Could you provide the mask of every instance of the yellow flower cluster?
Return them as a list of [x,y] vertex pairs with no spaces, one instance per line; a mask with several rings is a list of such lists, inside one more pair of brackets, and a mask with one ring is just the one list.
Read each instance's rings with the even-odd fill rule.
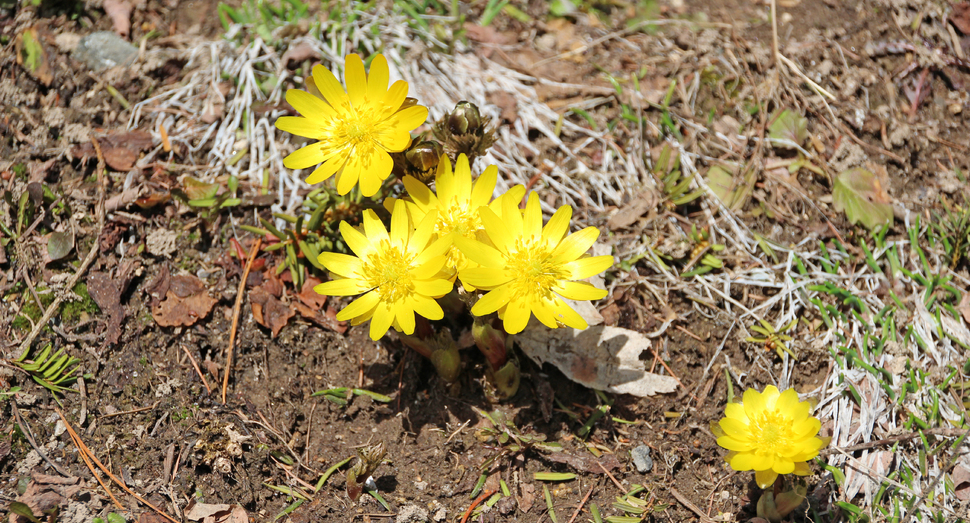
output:
[[[448,155],[442,155],[434,179],[434,191],[414,177],[404,176],[403,183],[408,195],[402,199],[386,198],[384,205],[391,215],[389,232],[373,210],[365,211],[361,231],[343,221],[339,227],[342,237],[355,256],[324,252],[318,261],[331,272],[332,279],[314,288],[320,294],[336,296],[362,295],[338,313],[337,319],[358,324],[370,320],[370,336],[377,340],[391,328],[410,335],[415,331],[415,313],[431,320],[441,319],[444,313],[435,300],[451,292],[457,279],[466,292],[486,292],[470,311],[479,316],[497,312],[509,334],[522,332],[532,314],[547,327],[586,328],[587,324],[563,299],[594,300],[604,298],[608,292],[582,281],[609,268],[612,256],[586,256],[600,231],[592,226],[567,236],[572,210],[568,205],[560,208],[544,226],[538,196],[530,194],[523,212],[519,207],[526,190],[519,184],[493,200],[499,169],[491,165],[473,182],[469,159],[462,153],[453,167]],[[359,55],[349,55],[346,60],[346,93],[330,72],[318,64],[307,81],[307,91],[289,90],[286,99],[302,116],[279,118],[277,128],[316,141],[285,157],[284,165],[298,170],[319,164],[306,181],[318,183],[336,175],[337,194],[347,194],[358,182],[362,196],[375,196],[394,167],[390,154],[404,151],[411,142],[410,133],[427,118],[427,110],[407,98],[408,83],[399,80],[388,88],[389,74],[386,59],[378,54],[372,61],[369,76]]]

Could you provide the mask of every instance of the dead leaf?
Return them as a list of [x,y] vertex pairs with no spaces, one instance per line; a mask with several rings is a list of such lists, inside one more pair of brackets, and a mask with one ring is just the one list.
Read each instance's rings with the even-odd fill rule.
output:
[[209,296],[202,281],[192,275],[179,275],[171,278],[165,299],[152,309],[152,314],[157,324],[164,327],[175,326],[189,326],[208,315],[218,300]]
[[319,60],[321,56],[318,49],[306,43],[302,43],[295,46],[288,48],[281,57],[281,63],[286,66],[289,66],[290,62],[302,63],[307,60]]
[[959,31],[965,35],[970,35],[970,2],[966,1],[956,3],[952,7],[952,11],[949,17],[949,20]]
[[318,325],[319,326],[340,334],[346,332],[347,328],[346,322],[337,321],[333,309],[329,309],[324,313],[318,309],[312,308],[299,301],[294,301],[292,305],[296,311],[300,313],[302,317]]
[[615,231],[629,226],[634,223],[649,210],[655,207],[658,201],[656,194],[652,191],[643,191],[630,202],[626,204],[610,217],[608,221],[607,226],[610,231]]
[[879,226],[884,226],[892,223],[893,213],[890,197],[884,188],[887,182],[884,170],[874,173],[861,167],[841,172],[835,179],[832,195],[834,208],[838,212],[844,211],[850,223],[855,224],[860,222],[871,230]]
[[250,293],[250,300],[254,317],[259,324],[270,329],[273,337],[275,338],[281,330],[295,314],[293,309],[279,300],[264,288],[265,284],[255,289]]
[[323,308],[328,298],[327,296],[317,293],[314,289],[315,286],[320,284],[323,282],[317,278],[311,276],[306,278],[302,288],[299,294],[296,294],[296,298],[305,305],[315,310],[319,310]]
[[638,332],[618,327],[596,326],[581,330],[568,328],[548,329],[533,319],[523,332],[514,337],[522,351],[538,364],[551,363],[572,380],[589,388],[622,394],[629,394],[642,397],[671,392],[677,388],[677,381],[672,377],[649,373],[640,359],[641,353],[650,348],[651,341]]
[[[75,477],[65,478],[58,476],[50,476],[35,472],[31,474],[31,479],[24,492],[16,500],[26,505],[34,515],[42,515],[58,506],[63,506],[81,490],[80,479]],[[28,518],[18,515],[10,514],[9,523],[29,523]]]
[[138,517],[137,523],[166,523],[169,521],[162,516],[154,512],[144,512]]
[[[142,151],[151,148],[153,144],[151,135],[147,131],[135,130],[133,131],[118,131],[112,132],[102,137],[95,138],[98,142],[107,165],[116,171],[128,172],[133,168]],[[71,156],[78,158],[84,163],[97,157],[94,147],[89,141],[71,148]]]
[[494,91],[486,94],[486,98],[488,102],[499,107],[500,111],[500,119],[501,121],[511,124],[518,120],[517,105],[517,99],[514,94],[504,91]]
[[511,43],[516,39],[508,35],[499,32],[492,26],[483,26],[467,21],[464,25],[465,35],[471,40],[478,42],[489,44],[506,45]]
[[535,486],[531,483],[520,483],[515,497],[518,505],[521,510],[526,513],[530,510],[534,503],[535,499]]
[[15,46],[17,63],[23,67],[27,72],[45,86],[50,86],[53,81],[53,74],[50,64],[48,54],[40,38],[39,31],[32,27],[26,29],[17,35]]
[[124,38],[128,37],[130,33],[131,22],[130,20],[133,7],[127,0],[104,0],[103,5],[105,13],[111,18],[114,30],[118,35]]
[[104,272],[91,272],[86,281],[89,293],[102,312],[108,315],[107,329],[105,333],[105,344],[114,345],[118,343],[122,332],[122,326],[126,313],[121,304],[121,298],[142,263],[138,260],[128,260],[119,268],[116,277]]

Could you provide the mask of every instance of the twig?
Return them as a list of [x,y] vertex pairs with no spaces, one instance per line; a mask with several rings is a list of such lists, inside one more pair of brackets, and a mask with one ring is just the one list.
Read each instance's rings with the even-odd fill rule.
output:
[[124,506],[120,502],[114,495],[108,486],[104,482],[98,472],[95,468],[87,452],[82,449],[82,444],[74,431],[73,430],[69,432],[71,438],[78,450],[78,452],[96,480],[105,491],[116,507],[116,508],[124,510]]
[[567,523],[574,523],[574,522],[582,510],[583,507],[589,499],[595,487],[596,486],[592,486],[576,508],[574,513]]
[[[105,162],[103,154],[97,139],[91,139],[96,152],[98,160],[97,172],[98,180],[98,200],[96,206],[96,212],[98,220],[98,232],[90,250],[81,265],[67,283],[66,289],[73,289],[81,277],[93,263],[99,252],[99,246],[98,239],[104,231],[105,219],[104,205],[105,201],[105,184],[104,180]],[[15,359],[25,354],[42,329],[56,312],[63,301],[65,293],[55,296],[54,301],[49,305],[41,319],[35,323],[31,331],[21,344]]]
[[472,503],[466,511],[461,519],[461,523],[466,523],[474,509],[485,500],[487,499],[497,491],[493,490],[486,490],[477,498]]
[[120,487],[140,502],[147,506],[166,519],[174,523],[181,523],[159,509],[129,488],[126,484],[115,476],[90,450],[79,437],[61,410],[55,406],[54,408],[61,418],[67,430],[82,453],[88,454],[92,461],[113,481]]
[[688,390],[679,379],[662,358],[660,358],[658,353],[651,342],[650,349],[655,357],[667,371],[675,380],[681,388],[688,392],[693,400],[697,402],[698,400],[694,393]]
[[773,60],[776,67],[781,56],[779,50],[778,39],[777,16],[777,0],[771,0],[770,5],[770,14],[772,21],[772,40]]
[[222,387],[222,402],[226,405],[228,383],[231,370],[234,346],[245,288],[248,277],[255,257],[261,246],[262,238],[257,237],[253,245],[241,278],[234,307],[233,319],[230,336]]
[[195,359],[191,354],[189,350],[182,344],[182,348],[188,357],[193,367],[199,376],[202,382],[206,389],[208,394],[211,394],[211,389],[208,384]]
[[601,469],[613,482],[624,494],[627,494],[629,491],[623,487],[621,483],[610,473],[608,469],[607,469],[598,461],[595,462]]
[[697,515],[700,519],[702,523],[715,523],[715,520],[706,514],[698,507],[677,490],[675,488],[671,487],[669,491],[679,503]]

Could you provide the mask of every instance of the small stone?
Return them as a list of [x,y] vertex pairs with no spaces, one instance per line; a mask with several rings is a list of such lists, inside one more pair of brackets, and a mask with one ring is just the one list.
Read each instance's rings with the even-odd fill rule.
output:
[[649,454],[651,449],[643,444],[632,449],[631,456],[634,464],[638,472],[642,474],[650,472],[653,467],[653,461]]
[[427,510],[417,505],[411,504],[399,508],[395,523],[426,523],[429,519],[429,514]]
[[427,505],[432,512],[431,519],[437,523],[439,523],[446,520],[447,514],[447,509],[442,503],[437,500],[433,500]]
[[415,488],[420,491],[424,491],[427,487],[428,486],[428,482],[424,481],[415,481],[414,484]]
[[84,63],[90,70],[99,71],[118,66],[127,66],[132,64],[138,55],[139,49],[113,32],[102,31],[90,34],[81,39],[73,53],[73,57],[77,60]]
[[949,112],[953,115],[957,115],[961,114],[963,108],[962,104],[958,103],[953,103],[948,106],[948,108]]

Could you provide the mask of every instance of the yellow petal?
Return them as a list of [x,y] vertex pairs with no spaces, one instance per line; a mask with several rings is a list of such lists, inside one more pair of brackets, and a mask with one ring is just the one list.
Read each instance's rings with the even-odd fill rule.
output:
[[550,261],[551,263],[562,264],[579,259],[595,242],[600,232],[596,227],[587,227],[566,237],[553,252]]
[[523,219],[523,229],[522,234],[524,238],[533,238],[537,240],[541,238],[542,234],[542,214],[539,199],[534,192],[528,200],[525,208]]
[[740,452],[744,452],[752,450],[755,448],[754,444],[746,441],[743,441],[733,437],[725,435],[717,438],[717,444],[725,449]]
[[324,153],[319,142],[317,142],[305,146],[285,157],[283,162],[285,167],[291,169],[304,169],[318,164],[325,161],[327,157]]
[[424,123],[428,115],[428,109],[423,106],[412,106],[394,113],[392,117],[388,119],[388,124],[396,128],[402,129],[409,132],[415,129]]
[[410,298],[410,302],[415,312],[420,315],[430,320],[439,320],[443,318],[443,311],[436,301],[427,297],[420,295],[412,295]]
[[[486,207],[480,209],[480,217],[489,240],[503,255],[507,255],[510,249],[514,244],[514,239],[518,237],[512,235],[508,226],[508,222],[504,220],[494,213],[491,209]],[[518,222],[521,230],[521,217]]]
[[749,388],[744,392],[742,402],[746,414],[749,419],[758,419],[760,413],[764,412],[765,408],[765,404],[761,393],[751,388]]
[[568,232],[570,218],[573,211],[569,205],[564,205],[557,210],[550,219],[542,230],[542,239],[548,245],[556,246],[560,243],[566,232]]
[[389,81],[389,71],[386,58],[381,54],[376,54],[372,60],[367,81],[367,95],[368,101],[383,103],[384,99],[386,95]]
[[407,148],[411,141],[411,136],[407,130],[392,128],[386,128],[378,131],[376,139],[387,152],[400,152]]
[[391,326],[395,318],[394,314],[389,305],[385,303],[379,303],[374,311],[369,330],[369,335],[372,340],[377,340],[384,336]]
[[508,334],[516,334],[522,331],[528,323],[531,316],[531,312],[528,301],[523,298],[509,300],[504,318],[504,328]]
[[471,311],[473,315],[480,316],[492,313],[504,306],[509,302],[511,295],[508,285],[504,285],[492,290],[479,299],[473,307]]
[[477,209],[488,204],[494,192],[497,181],[498,168],[493,165],[489,165],[485,170],[478,178],[475,182],[472,190],[469,207],[472,209]]
[[558,298],[557,298],[550,301],[553,307],[553,311],[560,323],[572,328],[582,330],[586,329],[588,326],[587,322],[574,310],[567,304]]
[[807,476],[812,474],[812,470],[808,464],[804,462],[794,462],[794,468],[792,472],[793,474],[801,476]]
[[729,463],[732,469],[741,472],[750,470],[754,470],[755,465],[759,464],[762,460],[760,457],[750,452],[739,452],[733,455]]
[[742,405],[739,403],[728,403],[725,408],[725,416],[736,420],[746,425],[750,423]]
[[354,277],[360,270],[362,266],[361,261],[356,257],[345,254],[332,252],[322,252],[318,257],[318,262],[331,272],[347,278]]
[[504,269],[482,268],[466,268],[460,272],[459,276],[463,282],[471,285],[475,287],[487,290],[506,284],[512,280],[514,276]]
[[282,131],[307,138],[318,139],[324,135],[323,129],[319,120],[300,116],[281,116],[276,121],[276,127]]
[[368,237],[346,222],[342,221],[339,227],[342,237],[349,248],[361,259],[365,259],[374,251],[375,247]]
[[390,238],[383,224],[374,211],[370,209],[366,209],[363,213],[364,234],[376,248],[383,242],[390,242]]
[[573,300],[598,300],[603,298],[609,293],[604,289],[600,289],[586,282],[563,281],[558,286],[553,288],[553,291],[565,298]]
[[370,317],[380,300],[377,291],[371,291],[358,298],[338,313],[337,320],[344,321],[351,318],[366,317]]
[[[502,203],[502,221],[505,225],[511,239],[518,239],[523,237],[523,220],[518,208],[518,203],[510,199],[504,199]],[[529,200],[536,199],[539,197],[534,192],[529,195]],[[509,242],[509,248],[511,248],[511,242]],[[484,208],[483,211],[483,219],[484,217]]]
[[321,118],[332,119],[337,117],[337,114],[330,105],[326,103],[323,99],[319,98],[308,92],[296,89],[289,89],[286,94],[286,101],[297,111],[302,115],[310,118],[319,120]]
[[472,182],[469,161],[466,155],[462,153],[457,159],[454,174],[454,197],[460,202],[466,202],[470,201],[472,189]]
[[792,431],[797,437],[802,438],[814,437],[817,434],[821,427],[820,421],[816,418],[812,417],[799,422],[794,423],[792,426]]
[[551,304],[541,304],[533,303],[531,309],[536,318],[548,328],[558,328],[558,320],[553,307]]
[[414,282],[414,288],[416,293],[433,298],[437,298],[448,294],[453,288],[453,284],[451,281],[443,279],[435,279],[431,280],[418,280]]
[[766,490],[772,487],[779,474],[770,469],[767,470],[757,471],[755,475],[755,479],[760,488]]
[[765,405],[765,409],[770,410],[774,410],[777,400],[780,395],[779,390],[773,385],[767,385],[762,393],[762,397]]
[[572,261],[563,264],[563,268],[569,272],[568,278],[572,280],[582,280],[603,272],[612,266],[614,261],[613,257],[609,255],[604,255],[600,256],[585,257]]
[[[338,154],[323,163],[318,167],[305,179],[308,184],[314,184],[319,183],[329,178],[334,174],[343,168],[346,162],[346,154]],[[346,151],[337,151],[340,153],[344,153]]]
[[399,199],[396,203],[391,215],[390,240],[392,246],[395,246],[404,249],[407,245],[412,232],[410,226],[409,218],[407,212],[406,204]]
[[411,274],[414,278],[421,280],[433,279],[441,271],[448,259],[445,255],[440,255],[430,259],[424,263],[412,269]]
[[400,109],[407,96],[408,88],[408,83],[402,80],[398,80],[393,83],[388,90],[383,99],[384,113],[388,116],[392,115]]
[[405,303],[396,303],[393,308],[395,312],[396,325],[406,334],[410,335],[414,333],[415,323],[414,310]]
[[793,472],[795,468],[794,463],[790,460],[780,456],[778,456],[774,461],[772,467],[773,471],[779,474],[789,474]]
[[369,286],[357,279],[351,278],[340,278],[319,284],[314,287],[314,291],[321,295],[332,296],[350,296],[357,295],[365,291],[369,290]]
[[506,260],[502,253],[492,247],[475,240],[470,239],[457,234],[454,238],[454,244],[466,257],[484,267],[495,269],[504,268],[506,264]]
[[779,412],[784,414],[789,417],[794,417],[799,402],[797,393],[794,389],[790,388],[780,394],[775,403],[775,409]]
[[339,82],[333,74],[329,70],[318,64],[312,68],[312,72],[314,84],[327,101],[338,113],[346,110],[346,106],[349,101],[348,96]]
[[727,417],[719,420],[719,426],[724,430],[726,434],[740,441],[749,442],[750,440],[750,430],[748,425],[732,418]]
[[366,153],[360,153],[362,156],[360,180],[360,186],[361,194],[365,197],[370,197],[375,195],[393,168],[393,160],[387,152],[382,149],[377,147],[373,147]]
[[346,195],[358,182],[362,173],[362,168],[360,151],[356,151],[354,154],[350,154],[342,169],[336,173],[336,182],[337,190],[339,195]]
[[359,55],[355,54],[349,54],[345,60],[345,81],[348,95],[353,106],[359,110],[364,104],[367,91],[367,80],[363,62]]
[[439,238],[429,245],[414,258],[413,263],[415,265],[422,265],[431,259],[444,254],[450,249],[454,235],[447,235],[447,236]]

